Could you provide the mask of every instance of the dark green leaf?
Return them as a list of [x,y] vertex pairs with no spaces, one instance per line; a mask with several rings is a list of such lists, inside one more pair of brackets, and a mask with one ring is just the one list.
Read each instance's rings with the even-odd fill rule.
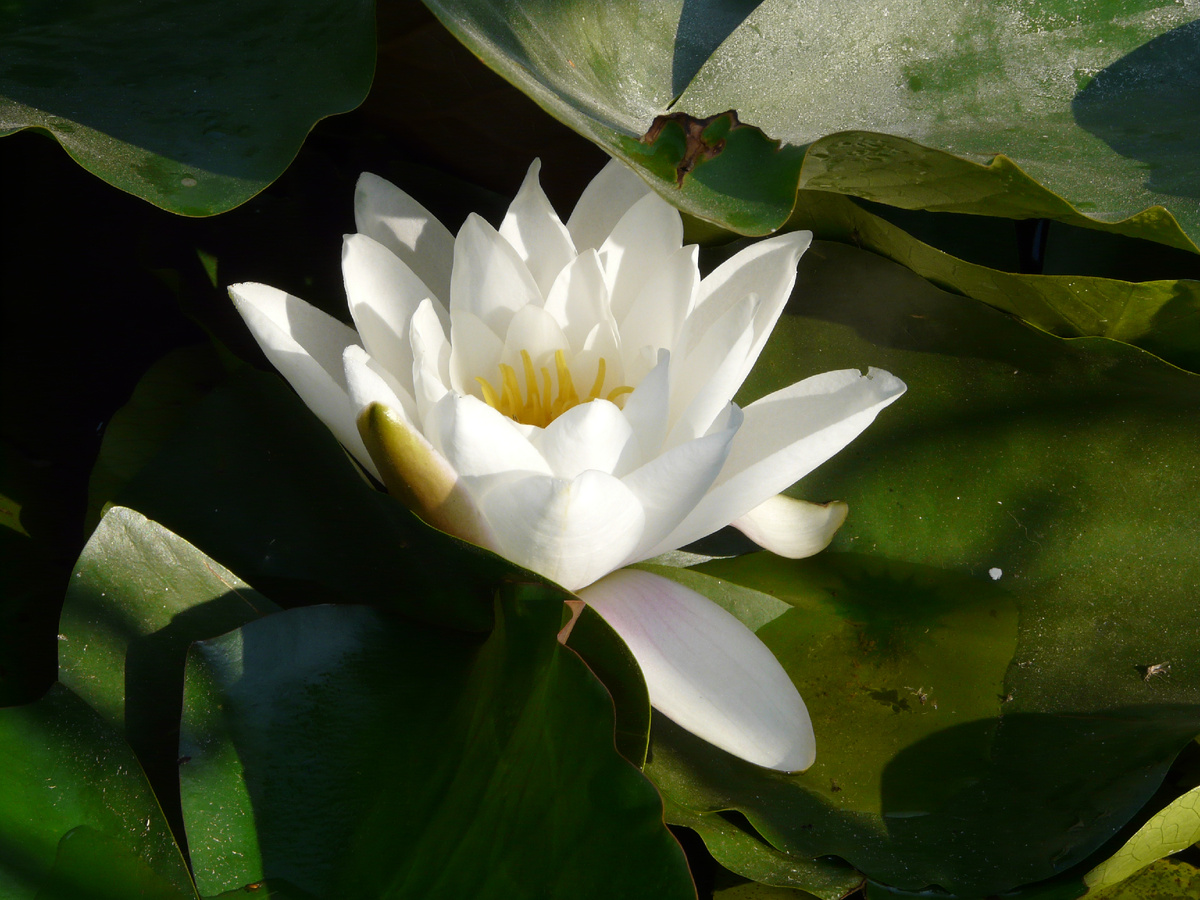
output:
[[852,248],[818,243],[801,263],[800,288],[742,394],[745,401],[820,370],[876,364],[904,378],[910,391],[848,448],[799,485],[807,500],[847,500],[851,515],[828,554],[792,564],[763,555],[704,565],[704,571],[784,601],[792,610],[748,619],[792,673],[814,716],[818,764],[803,776],[782,776],[739,763],[656,717],[649,774],[699,831],[695,818],[731,809],[746,817],[743,829],[798,860],[837,854],[879,883],[915,891],[935,884],[963,897],[977,897],[1048,878],[1092,854],[1149,800],[1176,754],[1200,729],[1200,635],[1195,628],[1200,516],[1194,503],[1195,435],[1200,429],[1200,379],[1128,346],[1102,339],[1060,340],[940,291],[893,264]]
[[614,750],[611,699],[582,664],[556,642],[561,607],[558,594],[534,585],[503,588],[497,601],[495,630],[488,638],[401,621],[390,621],[368,608],[318,606],[292,610],[196,645],[189,657],[183,726],[183,797],[193,864],[202,892],[213,893],[276,877],[318,896],[411,897],[633,896],[688,897],[693,891],[681,850],[663,826],[660,800],[647,781]]
[[160,876],[124,844],[85,824],[70,831],[59,842],[56,860],[48,882],[37,894],[36,900],[127,900],[133,896],[143,900],[184,900],[195,895],[190,891],[186,892]]
[[[78,883],[81,866],[89,870],[98,887],[107,884],[129,888],[153,885],[155,898],[195,897],[187,867],[133,753],[114,731],[66,687],[55,685],[46,696],[34,704],[0,710],[0,895],[7,900],[60,897],[67,886]],[[124,894],[87,894],[82,897],[138,896],[127,890]]]
[[312,125],[323,117],[355,108],[366,95],[374,68],[374,4],[365,0],[344,3],[329,0],[174,3],[169,0],[99,2],[92,0],[50,4],[19,0],[0,8],[0,134],[33,127],[49,133],[85,168],[112,184],[173,212],[199,216],[222,212],[240,204],[276,179],[291,161]]
[[177,827],[182,824],[178,806],[178,730],[186,653],[191,642],[221,634],[279,609],[219,564],[171,532],[131,510],[114,506],[105,516],[84,549],[69,585],[60,623],[59,678],[129,742],[151,782],[170,821]]

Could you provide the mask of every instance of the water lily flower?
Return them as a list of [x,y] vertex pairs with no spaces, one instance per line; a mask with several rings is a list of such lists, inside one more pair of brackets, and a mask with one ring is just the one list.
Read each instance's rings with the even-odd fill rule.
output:
[[540,189],[536,160],[498,229],[472,214],[455,236],[406,193],[371,173],[361,176],[354,199],[357,233],[345,237],[341,262],[353,329],[293,296],[261,284],[235,284],[230,295],[267,356],[363,467],[429,522],[562,584],[595,608],[628,643],[645,674],[653,705],[683,727],[752,762],[789,772],[812,763],[815,744],[804,703],[784,670],[754,634],[716,604],[667,578],[623,567],[681,547],[731,523],[765,548],[795,558],[823,550],[846,515],[845,504],[810,504],[777,495],[855,438],[906,387],[881,369],[827,371],[740,408],[730,401],[756,361],[790,294],[810,232],[780,234],[742,250],[701,279],[696,247],[683,245],[681,215],[624,166],[612,161],[588,186],[565,225]]

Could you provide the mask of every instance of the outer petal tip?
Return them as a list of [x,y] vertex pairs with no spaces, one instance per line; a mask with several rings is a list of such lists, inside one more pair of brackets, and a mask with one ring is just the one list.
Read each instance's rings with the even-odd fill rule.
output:
[[783,557],[794,559],[809,557],[826,549],[847,517],[849,507],[842,500],[822,504],[812,503],[791,498],[784,495],[776,495],[733,521],[732,525],[761,547]]
[[784,772],[803,771],[815,760],[815,739],[807,710],[791,680],[767,647],[740,621],[705,597],[673,581],[643,570],[621,569],[577,593],[618,632],[636,658],[646,680],[652,705],[685,729],[728,752],[754,764]]

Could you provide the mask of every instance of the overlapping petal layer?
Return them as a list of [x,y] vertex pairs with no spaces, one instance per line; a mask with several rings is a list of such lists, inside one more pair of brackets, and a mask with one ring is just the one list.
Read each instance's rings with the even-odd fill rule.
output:
[[[356,234],[346,236],[343,255],[345,286],[356,331],[280,291],[261,285],[235,285],[230,294],[269,358],[362,465],[427,519],[589,597],[631,645],[648,678],[655,705],[691,730],[748,759],[779,768],[802,768],[811,761],[811,730],[799,696],[763,646],[705,607],[704,599],[643,573],[613,571],[687,543],[731,523],[775,551],[798,557],[822,550],[845,516],[845,506],[803,504],[774,496],[844,447],[905,389],[888,372],[847,370],[815,376],[740,409],[731,402],[792,293],[798,260],[812,239],[807,231],[779,235],[744,249],[701,280],[695,247],[683,247],[680,215],[621,164],[610,163],[591,184],[564,225],[540,188],[536,161],[498,229],[472,215],[454,237],[419,204],[376,175],[363,175],[355,195]],[[737,688],[728,661],[742,660],[754,677]]]

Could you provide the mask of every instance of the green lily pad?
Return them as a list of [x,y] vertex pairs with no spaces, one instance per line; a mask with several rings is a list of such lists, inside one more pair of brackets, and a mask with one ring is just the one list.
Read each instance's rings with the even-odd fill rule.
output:
[[366,0],[344,3],[328,0],[175,3],[167,0],[46,4],[19,0],[0,9],[0,135],[31,127],[51,134],[78,163],[109,183],[170,211],[190,215],[212,215],[239,205],[276,179],[292,160],[312,125],[323,117],[355,108],[367,94],[374,68],[374,4]]
[[1194,502],[1195,435],[1200,428],[1200,380],[1127,345],[1101,339],[1058,340],[987,308],[952,297],[889,262],[850,247],[818,243],[802,261],[799,288],[739,399],[747,401],[817,371],[875,364],[903,377],[910,390],[855,442],[796,488],[807,500],[847,500],[851,515],[827,554],[789,563],[761,554],[699,567],[723,582],[714,599],[740,585],[772,598],[757,619],[730,606],[774,650],[808,701],[817,737],[817,765],[800,776],[783,776],[740,763],[656,717],[648,773],[693,829],[720,832],[731,822],[791,858],[842,857],[880,885],[909,890],[940,887],[952,896],[973,898],[1048,879],[1090,856],[1148,802],[1177,752],[1200,731],[1200,636],[1194,627],[1200,521]]
[[1088,872],[1084,880],[1093,893],[1122,882],[1162,858],[1185,849],[1200,841],[1200,786],[1183,794],[1155,815],[1111,857]]
[[[8,900],[56,900],[60,897],[95,898],[145,896],[160,900],[196,896],[185,862],[133,752],[101,718],[67,688],[56,684],[42,699],[30,705],[0,709],[0,894]],[[62,893],[80,883],[82,867],[89,872],[92,893]],[[143,887],[154,892],[140,895]]]
[[1200,228],[1200,188],[1195,165],[1200,114],[1194,64],[1200,33],[1187,10],[1161,0],[1106,0],[1083,9],[1043,5],[1035,10],[1009,2],[973,8],[945,1],[882,10],[866,3],[799,5],[787,0],[655,4],[610,3],[602,10],[528,0],[500,5],[454,0],[425,0],[441,21],[480,58],[558,119],[640,170],[657,190],[683,210],[748,235],[778,229],[791,211],[797,187],[845,193],[897,206],[1068,221],[1195,250]]
[[85,547],[71,579],[60,620],[59,649],[59,679],[130,743],[173,826],[183,825],[178,802],[178,742],[184,663],[191,642],[221,634],[279,609],[229,571],[174,534],[132,510],[115,506],[107,513]]
[[615,896],[694,897],[683,853],[663,825],[661,801],[649,783],[615,751],[611,699],[585,667],[556,641],[561,607],[559,594],[529,585],[504,587],[497,596],[494,633],[483,637],[386,617],[366,607],[309,606],[259,620],[227,635],[195,644],[189,657],[184,706],[181,779],[191,858],[202,893],[215,893],[274,877],[318,896],[422,897]]

